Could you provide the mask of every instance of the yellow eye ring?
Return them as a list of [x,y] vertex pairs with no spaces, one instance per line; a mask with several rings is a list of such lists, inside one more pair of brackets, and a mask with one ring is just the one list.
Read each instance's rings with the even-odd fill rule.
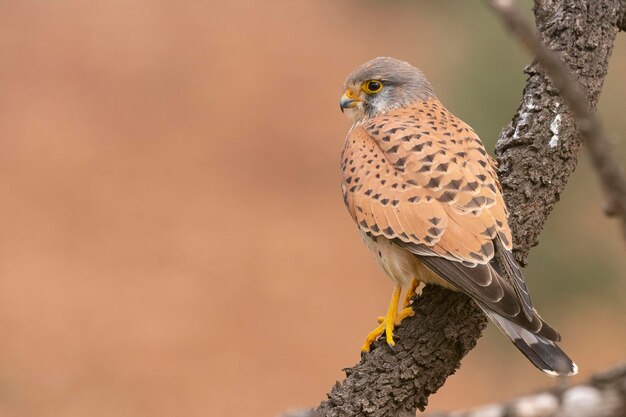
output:
[[378,92],[382,90],[383,86],[382,82],[381,82],[377,80],[370,80],[363,83],[362,88],[363,91],[368,94],[373,94]]

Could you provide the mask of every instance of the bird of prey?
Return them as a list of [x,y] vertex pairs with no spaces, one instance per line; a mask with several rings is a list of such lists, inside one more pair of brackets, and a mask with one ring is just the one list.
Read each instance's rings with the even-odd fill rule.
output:
[[[544,321],[533,307],[522,273],[512,254],[512,240],[507,211],[495,170],[496,162],[490,157],[473,129],[449,112],[436,97],[432,87],[421,71],[405,61],[380,56],[360,66],[348,76],[340,102],[341,109],[353,123],[346,138],[341,157],[342,191],[344,202],[364,242],[395,286],[386,316],[380,319],[380,325],[368,335],[362,350],[368,351],[372,342],[385,332],[387,344],[394,346],[393,330],[403,318],[414,314],[409,302],[420,282],[437,284],[469,295],[493,322],[536,367],[552,376],[577,374],[577,366],[556,344],[560,339],[559,333]],[[408,287],[401,311],[397,312],[403,287]]]

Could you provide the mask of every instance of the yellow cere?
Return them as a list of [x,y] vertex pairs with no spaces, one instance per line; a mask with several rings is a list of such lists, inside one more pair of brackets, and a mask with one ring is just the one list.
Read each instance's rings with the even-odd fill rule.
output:
[[348,88],[345,94],[349,99],[356,99],[356,95],[352,89]]

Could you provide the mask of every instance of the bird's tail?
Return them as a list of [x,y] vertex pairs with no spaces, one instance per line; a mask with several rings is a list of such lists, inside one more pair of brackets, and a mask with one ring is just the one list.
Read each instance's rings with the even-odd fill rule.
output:
[[536,367],[550,376],[569,376],[577,374],[578,368],[576,364],[557,346],[555,342],[548,339],[540,334],[533,333],[512,322],[495,312],[483,308],[483,310],[491,320]]

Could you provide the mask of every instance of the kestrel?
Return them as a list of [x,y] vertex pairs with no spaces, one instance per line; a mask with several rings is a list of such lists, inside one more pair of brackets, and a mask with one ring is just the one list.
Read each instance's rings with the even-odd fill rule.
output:
[[[340,106],[353,123],[345,141],[341,157],[343,199],[366,245],[395,286],[386,316],[380,319],[380,325],[368,335],[362,350],[368,351],[372,342],[385,332],[387,344],[394,346],[393,331],[402,319],[413,314],[410,301],[420,283],[433,283],[469,295],[493,322],[536,367],[552,376],[577,374],[577,366],[556,344],[560,339],[559,333],[544,321],[533,307],[522,273],[512,254],[512,241],[507,211],[495,170],[496,165],[471,127],[450,113],[438,100],[431,85],[420,70],[398,59],[378,57],[360,66],[345,81],[345,94],[341,97]],[[408,288],[401,312],[398,307],[403,286]]]

